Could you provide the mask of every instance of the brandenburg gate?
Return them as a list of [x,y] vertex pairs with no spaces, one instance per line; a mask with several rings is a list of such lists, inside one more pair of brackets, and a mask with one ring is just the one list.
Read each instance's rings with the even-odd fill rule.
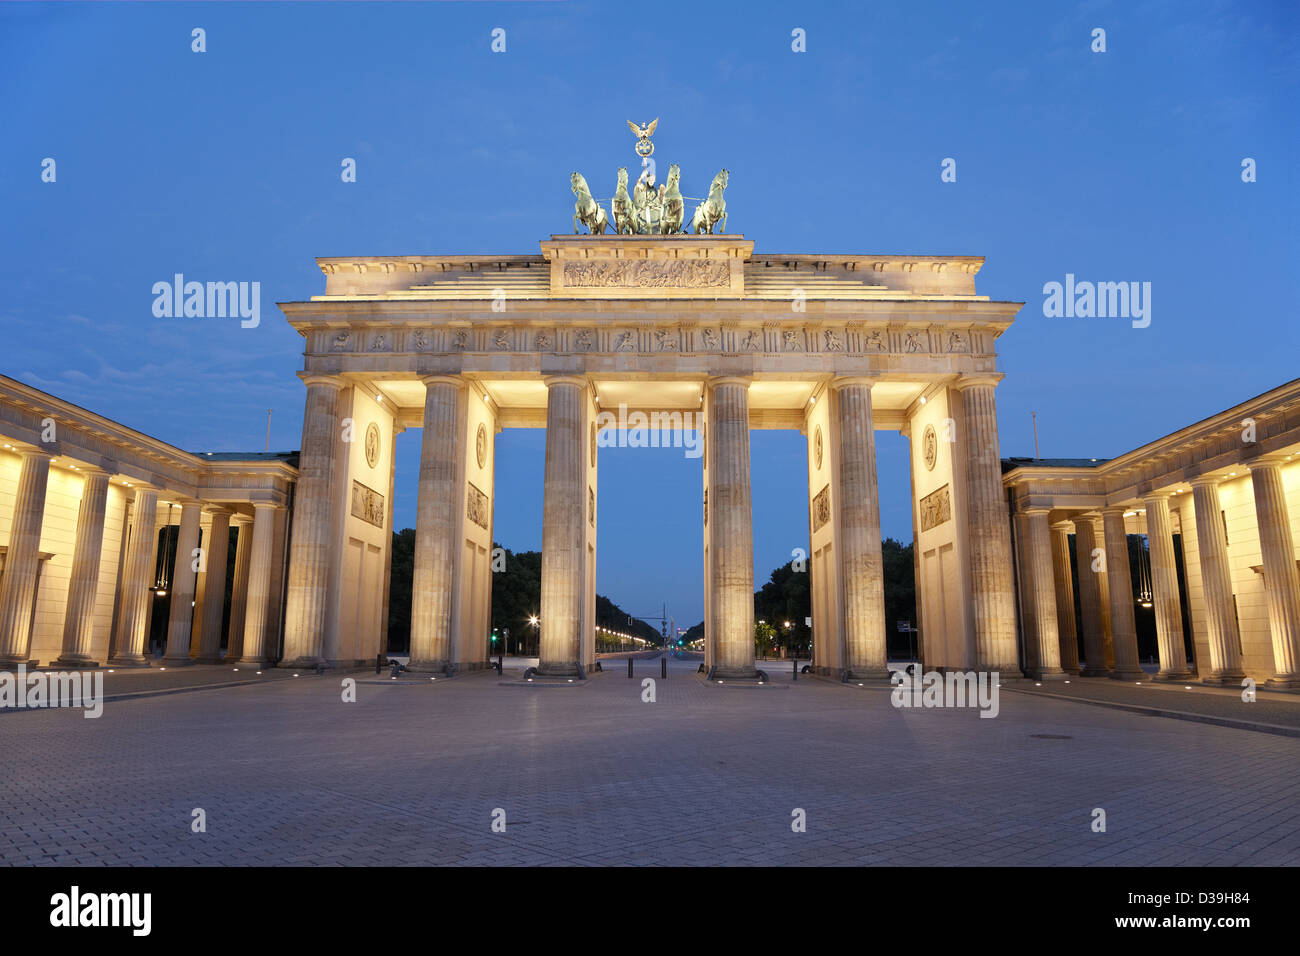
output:
[[888,677],[874,431],[895,429],[910,438],[915,553],[926,666],[1019,672],[1010,526],[1001,477],[995,404],[996,342],[1022,305],[976,294],[980,257],[907,255],[759,254],[741,234],[711,234],[712,221],[684,235],[674,167],[662,208],[677,228],[655,234],[628,222],[624,173],[612,207],[617,234],[605,235],[606,213],[585,215],[586,183],[574,175],[579,216],[596,234],[551,236],[535,255],[367,256],[319,259],[325,294],[279,306],[304,339],[306,403],[286,596],[284,664],[364,662],[381,650],[391,541],[395,435],[412,426],[422,431],[411,628],[411,668],[436,673],[487,667],[495,481],[494,438],[501,428],[546,428],[544,488],[510,488],[507,494],[542,494],[544,510],[539,678],[579,677],[594,665],[599,421],[602,412],[689,413],[704,437],[701,498],[679,505],[697,509],[703,526],[706,664],[715,678],[754,679],[753,550],[749,431],[754,428],[798,429],[806,436],[814,653],[817,672],[847,680]]

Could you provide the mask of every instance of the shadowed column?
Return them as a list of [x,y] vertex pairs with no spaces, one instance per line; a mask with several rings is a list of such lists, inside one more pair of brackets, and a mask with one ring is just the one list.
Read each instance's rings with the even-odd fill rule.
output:
[[1157,632],[1160,666],[1156,680],[1185,681],[1193,677],[1187,665],[1182,624],[1181,605],[1172,536],[1170,509],[1167,495],[1151,495],[1144,499],[1151,566],[1152,600]]
[[211,530],[205,548],[206,572],[199,652],[196,663],[222,663],[221,646],[229,542],[230,510],[221,508],[212,510]]
[[144,649],[152,592],[150,588],[153,581],[156,535],[157,489],[137,485],[132,509],[133,519],[126,559],[117,651],[108,663],[118,666],[148,666]]
[[1241,661],[1240,640],[1234,605],[1226,538],[1216,479],[1198,478],[1192,482],[1199,553],[1212,673],[1201,676],[1205,683],[1236,684],[1245,676]]
[[99,665],[91,656],[94,635],[95,607],[97,599],[109,477],[106,472],[91,469],[87,466],[82,469],[84,480],[78,515],[75,545],[66,606],[61,654],[55,663],[64,667],[94,667]]
[[750,482],[750,455],[747,378],[724,378],[711,381],[709,389],[709,420],[712,433],[712,494],[710,498],[710,520],[713,524],[712,603],[715,637],[714,676],[722,678],[752,678],[758,674],[754,664],[752,504]]
[[172,584],[167,643],[164,661],[167,666],[181,666],[193,663],[190,653],[190,641],[193,617],[196,577],[194,552],[199,546],[199,528],[202,510],[200,502],[193,500],[182,500],[180,521]]
[[852,678],[887,679],[884,591],[877,476],[870,379],[850,379],[834,383],[838,400],[840,453],[839,486],[836,491],[840,523],[838,531],[843,579],[846,666]]
[[1074,526],[1066,520],[1051,525],[1053,574],[1058,626],[1060,663],[1064,672],[1071,675],[1078,675],[1080,671],[1079,662],[1074,597],[1068,536]]
[[1103,523],[1106,554],[1115,667],[1110,676],[1117,679],[1142,680],[1147,676],[1140,666],[1137,644],[1132,584],[1123,507],[1108,507],[1103,510]]
[[247,516],[237,514],[232,519],[237,529],[236,556],[232,584],[227,646],[225,662],[237,662],[243,653],[244,630],[246,622],[252,525]]
[[267,662],[266,639],[268,631],[268,613],[271,603],[272,547],[276,505],[256,501],[249,552],[247,577],[248,585],[242,655],[239,659],[239,664],[254,666]]
[[[294,506],[294,523],[287,592],[284,659],[279,666],[302,667],[320,663],[334,538],[333,476],[337,449],[341,439],[338,418],[338,396],[343,381],[331,376],[302,375],[307,391],[297,485]],[[235,629],[236,618],[232,612],[231,629]]]
[[1097,548],[1094,518],[1086,514],[1074,519],[1076,543],[1080,605],[1081,609],[1085,659],[1081,675],[1087,677],[1107,676],[1103,616],[1108,610],[1103,603],[1103,594],[1099,570],[1094,570],[1094,562],[1099,559],[1093,555]]
[[552,377],[545,380],[548,390],[541,583],[539,674],[550,676],[572,676],[580,673],[583,583],[581,574],[584,544],[586,499],[583,421],[586,381],[577,377]]
[[1275,460],[1262,460],[1250,465],[1261,548],[1274,661],[1274,676],[1268,680],[1268,685],[1292,688],[1300,687],[1300,575],[1297,571],[1292,533],[1279,462]]
[[964,411],[965,466],[968,527],[976,645],[976,666],[982,670],[999,672],[1003,677],[1014,678],[1021,674],[1016,645],[1015,602],[1008,512],[1002,484],[994,389],[997,378],[972,377],[960,379],[957,384]]
[[32,618],[39,565],[39,550],[51,455],[35,449],[21,450],[21,469],[16,493],[3,577],[0,581],[0,667],[13,667],[28,661],[30,649]]
[[1038,646],[1037,651],[1038,679],[1053,679],[1064,677],[1065,673],[1060,665],[1060,646],[1055,585],[1053,579],[1051,537],[1046,509],[1030,509],[1026,513],[1028,571],[1030,575]]
[[457,431],[461,382],[454,377],[425,377],[426,397],[424,411],[419,479],[416,535],[412,581],[410,670],[444,672],[451,659],[450,633],[457,543],[455,539],[456,516],[463,505],[457,482]]

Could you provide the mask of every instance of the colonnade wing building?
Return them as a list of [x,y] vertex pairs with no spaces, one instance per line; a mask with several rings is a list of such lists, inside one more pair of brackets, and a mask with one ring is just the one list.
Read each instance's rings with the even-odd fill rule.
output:
[[[1285,682],[1295,677],[1297,596],[1293,529],[1300,436],[1296,382],[1122,458],[1103,463],[1002,460],[997,442],[996,344],[1022,303],[992,301],[974,288],[981,257],[757,254],[743,236],[552,236],[534,256],[324,257],[325,293],[280,307],[304,340],[305,415],[298,457],[190,455],[8,379],[0,381],[0,661],[143,663],[160,563],[170,576],[166,660],[353,666],[385,650],[396,434],[422,428],[410,646],[412,669],[444,673],[486,667],[491,627],[492,521],[497,493],[538,495],[544,505],[539,677],[576,678],[594,666],[599,430],[660,424],[704,435],[700,498],[649,505],[694,508],[703,528],[706,661],[715,679],[753,678],[753,513],[750,491],[750,428],[799,429],[806,437],[815,668],[839,679],[882,678],[888,673],[874,430],[894,429],[909,437],[920,645],[925,666],[1058,676],[1078,668],[1077,600],[1089,673],[1135,676],[1138,659],[1124,533],[1150,533],[1163,676],[1233,680],[1240,672]],[[496,486],[495,434],[508,427],[547,429],[543,487]],[[214,547],[204,571],[159,553],[158,523],[179,522],[175,554],[235,535],[236,571],[228,610],[217,595]],[[1255,416],[1258,441],[1230,446],[1228,420]],[[1185,608],[1180,633],[1191,652],[1178,657],[1172,601]],[[1075,572],[1068,543],[1073,532],[1083,561]],[[54,444],[41,431],[46,418],[60,425]],[[1110,557],[1105,571],[1091,570],[1096,550]]]

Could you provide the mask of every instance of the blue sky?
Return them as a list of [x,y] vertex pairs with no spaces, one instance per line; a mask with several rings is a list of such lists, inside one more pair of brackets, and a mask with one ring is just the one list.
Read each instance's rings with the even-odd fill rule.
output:
[[[270,407],[274,449],[299,447],[301,341],[271,304],[322,292],[315,255],[537,252],[539,239],[571,228],[570,170],[601,184],[634,160],[625,121],[659,118],[656,160],[680,163],[685,193],[699,196],[718,167],[730,168],[729,229],[755,241],[757,251],[986,255],[979,291],[1028,304],[1001,341],[1000,431],[1003,455],[1033,455],[1032,410],[1044,457],[1111,457],[1297,376],[1297,95],[1300,87],[1300,16],[1293,2],[967,3],[457,3],[5,4],[0,7],[0,323],[0,371],[190,450],[261,450]],[[672,450],[603,450],[598,589],[637,614],[666,603],[683,626],[702,618],[698,463]],[[752,433],[757,583],[807,540],[803,438],[794,432]],[[514,549],[540,547],[543,432],[509,430],[498,437],[497,538]],[[262,325],[242,330],[237,320],[155,319],[150,287],[178,272],[198,278],[261,282]],[[1044,318],[1042,285],[1070,273],[1081,279],[1152,282],[1152,325],[1135,330],[1127,320]],[[878,432],[883,532],[910,540],[906,443],[896,434]],[[397,525],[414,524],[418,431],[399,438]],[[357,158],[358,182],[340,182],[341,158]],[[190,52],[192,28],[207,30],[207,53]],[[957,159],[957,182],[939,181],[943,158]],[[1257,161],[1258,182],[1241,182],[1242,158]],[[43,158],[57,160],[57,183],[40,181]],[[506,29],[506,53],[489,51],[494,27]],[[791,52],[792,29],[806,30],[807,53]],[[1090,51],[1093,28],[1106,29],[1106,53]]]

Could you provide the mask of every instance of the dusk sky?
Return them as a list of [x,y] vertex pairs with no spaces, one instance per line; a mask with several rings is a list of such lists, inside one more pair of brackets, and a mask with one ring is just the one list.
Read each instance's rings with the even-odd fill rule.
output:
[[[1297,187],[1300,18],[1295,2],[963,3],[243,3],[3,4],[0,9],[1,372],[188,450],[262,451],[269,407],[273,450],[300,446],[302,342],[273,304],[324,292],[315,256],[480,253],[537,254],[540,239],[571,230],[570,170],[582,171],[600,197],[611,193],[617,167],[637,165],[626,121],[658,118],[655,160],[681,165],[684,194],[702,197],[718,168],[729,168],[728,230],[755,241],[755,252],[980,255],[988,259],[976,282],[979,293],[1027,304],[998,345],[1004,381],[997,390],[1002,455],[1033,456],[1032,410],[1037,412],[1042,457],[1113,457],[1296,377],[1300,288]],[[677,449],[602,450],[597,590],[638,615],[667,605],[681,627],[702,619],[701,462]],[[756,586],[808,541],[805,439],[796,432],[752,432]],[[506,430],[497,437],[496,539],[514,550],[541,548],[543,430]],[[155,318],[151,287],[178,272],[197,280],[261,282],[261,325],[247,329],[236,319]],[[1151,320],[1044,317],[1044,283],[1077,280],[1151,283]],[[877,431],[883,534],[911,541],[906,440]],[[414,525],[420,431],[399,437],[395,526]],[[357,159],[357,183],[340,181],[342,158]],[[943,159],[956,159],[957,182],[940,182]],[[191,52],[193,28],[206,30],[207,52]],[[806,30],[807,52],[791,51],[794,29]],[[496,27],[506,30],[506,52],[490,51]],[[56,182],[42,182],[44,159],[56,160]],[[1105,53],[1092,52],[1094,28],[1105,29]],[[1254,159],[1257,182],[1242,182],[1244,159]]]

